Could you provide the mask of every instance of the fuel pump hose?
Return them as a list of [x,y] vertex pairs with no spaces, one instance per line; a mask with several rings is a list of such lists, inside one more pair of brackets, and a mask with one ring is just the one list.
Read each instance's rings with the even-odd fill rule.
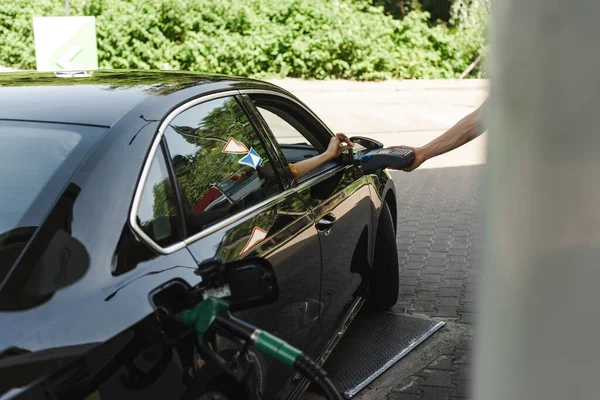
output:
[[204,335],[213,324],[217,327],[245,341],[264,354],[285,364],[299,371],[312,383],[320,387],[328,400],[342,400],[342,396],[328,377],[326,372],[317,364],[302,352],[281,339],[234,317],[228,310],[228,305],[225,301],[211,297],[201,302],[191,309],[182,311],[179,315],[179,320],[185,325],[195,327],[198,335],[198,340],[202,343],[204,339]]

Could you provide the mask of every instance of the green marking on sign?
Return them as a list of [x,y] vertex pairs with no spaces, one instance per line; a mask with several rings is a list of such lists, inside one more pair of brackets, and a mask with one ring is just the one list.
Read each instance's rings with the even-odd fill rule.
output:
[[72,61],[85,49],[81,48],[80,48],[78,52],[74,55],[73,56],[69,61]]

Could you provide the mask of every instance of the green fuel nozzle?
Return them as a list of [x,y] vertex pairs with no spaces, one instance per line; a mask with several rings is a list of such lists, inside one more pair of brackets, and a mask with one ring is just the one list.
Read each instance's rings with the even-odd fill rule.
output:
[[301,372],[312,382],[321,387],[328,399],[341,400],[341,395],[327,376],[326,372],[317,364],[299,350],[273,335],[236,318],[230,313],[228,303],[217,298],[209,297],[192,308],[182,311],[179,315],[179,321],[186,326],[194,326],[197,332],[199,343],[203,343],[205,334],[213,324],[220,329],[229,333],[244,341],[266,355],[283,363]]
[[205,334],[215,322],[218,327],[246,341],[258,350],[275,359],[280,361],[289,366],[293,367],[297,357],[303,353],[286,342],[267,332],[262,331],[253,326],[233,317],[229,311],[228,303],[217,298],[209,297],[192,308],[182,311],[179,315],[179,319],[182,324],[195,327],[198,337],[199,342],[203,343]]
[[199,343],[204,343],[204,335],[212,325],[219,314],[224,311],[228,310],[229,306],[227,302],[213,297],[209,297],[192,308],[182,311],[179,315],[179,320],[183,325],[195,327],[197,334]]

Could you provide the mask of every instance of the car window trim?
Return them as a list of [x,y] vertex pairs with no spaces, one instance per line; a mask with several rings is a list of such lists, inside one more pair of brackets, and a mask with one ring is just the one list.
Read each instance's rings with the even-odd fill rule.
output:
[[347,167],[343,164],[335,168],[329,169],[301,183],[297,187],[291,188],[243,210],[193,235],[167,247],[163,247],[154,242],[141,228],[137,223],[137,213],[143,190],[148,177],[150,168],[166,129],[179,114],[190,108],[205,102],[225,97],[234,97],[244,94],[250,94],[255,93],[275,95],[285,98],[297,104],[312,116],[333,136],[333,134],[321,120],[304,105],[294,98],[279,92],[269,90],[247,89],[243,90],[230,90],[198,97],[183,104],[171,111],[160,124],[138,180],[129,217],[129,223],[131,228],[137,236],[159,254],[170,254],[182,249],[191,244],[246,217],[250,217],[259,213],[264,209],[299,190],[324,180]]
[[[278,146],[277,146],[269,132],[264,125],[264,120],[259,118],[258,111],[248,96],[240,94],[237,98],[244,111],[258,135],[265,150],[271,156],[271,162],[275,164],[278,168],[282,168],[286,167],[285,160]],[[290,187],[288,180],[278,172],[276,167],[275,172],[283,191]]]
[[275,165],[274,173],[279,185],[280,191],[282,192],[286,190],[288,186],[287,182],[283,178],[277,168],[283,168],[283,163],[280,157],[277,153],[277,148],[273,147],[273,143],[269,135],[264,130],[260,124],[261,122],[257,117],[253,109],[249,107],[250,99],[242,95],[237,95],[235,98],[257,136],[264,150],[269,156],[271,163]]
[[152,162],[155,156],[167,128],[174,119],[180,114],[190,108],[209,101],[225,97],[235,97],[241,93],[237,90],[229,90],[198,97],[190,100],[173,109],[161,122],[145,160],[136,187],[129,216],[129,223],[132,230],[138,237],[155,251],[160,254],[170,254],[186,247],[185,239],[166,247],[161,246],[152,240],[141,228],[137,222],[137,214],[144,187],[147,181]]

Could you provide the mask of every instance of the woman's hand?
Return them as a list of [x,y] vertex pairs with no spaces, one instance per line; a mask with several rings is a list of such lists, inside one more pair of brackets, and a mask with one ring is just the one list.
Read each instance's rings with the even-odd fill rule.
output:
[[339,132],[336,136],[332,137],[325,153],[330,160],[336,158],[345,151],[351,149],[354,145],[346,135]]

